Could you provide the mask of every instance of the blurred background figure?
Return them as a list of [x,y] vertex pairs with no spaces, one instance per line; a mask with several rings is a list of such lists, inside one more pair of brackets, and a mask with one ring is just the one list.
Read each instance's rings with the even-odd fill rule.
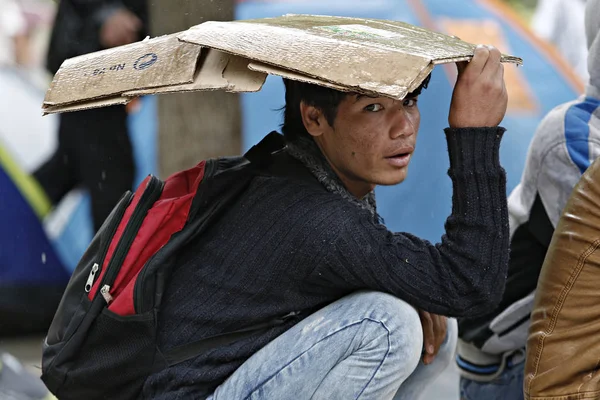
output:
[[[39,363],[40,335],[45,333],[60,299],[74,262],[89,243],[85,222],[90,218],[82,218],[80,209],[88,210],[85,196],[75,193],[57,211],[51,212],[67,192],[79,185],[87,187],[95,200],[94,221],[97,228],[117,200],[134,182],[134,158],[128,127],[137,125],[128,116],[124,107],[72,114],[62,120],[59,146],[56,140],[57,116],[41,117],[40,105],[52,75],[66,58],[89,52],[133,42],[144,38],[147,19],[144,1],[119,2],[66,0],[58,2],[60,7],[50,41],[50,24],[55,13],[56,2],[49,0],[0,0],[0,142],[0,399],[22,400],[45,399],[49,394],[38,377],[39,371],[30,367]],[[44,188],[29,174],[37,169]],[[7,350],[25,360],[24,365],[3,350]],[[140,113],[139,103],[130,113]],[[151,130],[146,129],[146,136],[151,140]],[[38,169],[43,159],[50,160]],[[145,118],[151,121],[153,116],[146,113]],[[46,64],[51,73],[44,72]]]
[[[508,199],[511,234],[511,256],[505,293],[499,308],[482,317],[459,321],[460,335],[457,360],[462,372],[461,387],[466,400],[500,399],[523,400],[523,390],[525,351],[535,292],[540,272],[560,217],[573,189],[583,174],[600,155],[600,125],[596,116],[600,110],[600,12],[588,29],[588,36],[584,43],[589,51],[588,71],[590,78],[584,94],[577,99],[557,106],[541,122],[531,142],[522,179]],[[589,5],[595,3],[600,10],[600,0],[588,0]]]
[[[110,107],[63,114],[59,117],[58,148],[48,161],[33,173],[35,177],[44,189],[52,204],[57,204],[74,188],[81,185],[90,193],[94,230],[97,231],[123,193],[132,188],[135,174],[135,165],[132,147],[128,132],[126,106],[114,106]],[[65,59],[100,50],[131,43],[143,39],[147,34],[147,9],[145,0],[105,1],[61,0],[56,17],[49,45],[47,64],[48,70],[54,74]]]
[[538,0],[535,12],[532,18],[531,25],[534,32],[542,38],[553,44],[561,54],[574,69],[585,83],[589,78],[587,64],[587,50],[584,23],[584,17],[586,0]]
[[[52,299],[42,299],[42,305],[45,301],[50,307],[42,318],[42,326],[34,327],[41,312],[39,306],[28,319],[25,314],[27,307],[15,307],[16,303],[13,299],[21,299],[21,306],[28,301],[21,296],[29,294],[21,291],[23,287],[13,285],[17,269],[28,270],[27,265],[18,262],[23,259],[16,259],[11,251],[14,247],[11,239],[0,232],[0,295],[0,336],[20,331],[21,325],[26,325],[28,329],[42,329],[49,321],[53,310],[59,298],[58,294]],[[5,72],[25,68],[30,65],[29,29],[27,17],[19,2],[15,0],[0,0],[0,68]],[[28,370],[12,355],[2,352],[0,342],[0,399],[23,400],[44,400],[53,398],[38,377]],[[0,140],[0,207],[15,206],[11,191],[15,187],[8,183],[8,175],[4,172],[9,162]],[[60,269],[59,291],[66,282],[67,275],[60,265],[50,260],[49,270],[56,266]],[[27,225],[27,216],[20,213],[18,207],[9,212],[20,217],[15,223]],[[2,217],[2,225],[11,225],[12,235],[18,235],[20,229]],[[34,243],[39,244],[35,237],[37,233],[44,236],[41,228],[27,238]],[[11,87],[3,84],[3,92],[9,91]],[[50,279],[46,284],[52,285],[56,280]],[[26,213],[30,212],[30,207],[25,207]],[[32,265],[40,265],[39,259]],[[9,265],[16,261],[20,265]],[[44,243],[39,250],[44,251]],[[46,273],[43,278],[49,278]],[[37,225],[37,218],[33,215]]]
[[10,65],[19,64],[23,65],[27,63],[27,40],[26,31],[27,27],[25,18],[19,4],[16,0],[0,0],[0,65]]

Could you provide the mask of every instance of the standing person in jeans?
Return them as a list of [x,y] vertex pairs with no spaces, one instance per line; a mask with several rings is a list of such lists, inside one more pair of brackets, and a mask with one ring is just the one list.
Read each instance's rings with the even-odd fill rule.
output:
[[[596,160],[585,172],[570,197],[557,227],[541,272],[533,308],[527,346],[524,389],[526,399],[571,400],[600,398],[600,376],[598,372],[598,361],[600,357],[600,348],[598,338],[600,311],[598,296],[600,284],[600,254],[598,250],[600,242],[600,178],[599,145],[596,141],[595,147],[589,146],[589,157],[596,156]],[[600,135],[600,0],[588,0],[585,25],[588,39],[590,83],[586,89],[586,94],[591,98],[595,98],[597,107],[589,118],[589,137],[597,139]],[[585,127],[587,113],[579,112],[579,126]]]
[[[95,231],[99,228],[124,192],[132,188],[135,170],[132,146],[128,135],[126,106],[114,106],[103,108],[60,114],[57,151],[33,174],[55,205],[74,187],[81,185],[91,194],[92,215]],[[107,48],[128,44],[142,39],[146,36],[147,18],[146,0],[103,1],[99,0],[61,0],[50,42],[47,65],[50,72],[55,73],[65,59]]]
[[449,113],[449,127],[445,130],[450,162],[449,175],[453,182],[453,205],[442,240],[436,246],[411,234],[390,232],[379,220],[373,194],[376,185],[394,185],[404,181],[415,146],[420,120],[418,97],[424,85],[401,101],[343,92],[286,79],[285,114],[282,129],[287,148],[274,157],[214,225],[184,248],[177,258],[158,315],[158,342],[165,351],[194,341],[278,319],[282,322],[265,330],[210,349],[189,360],[152,374],[145,382],[142,397],[156,399],[362,399],[418,399],[450,362],[455,348],[456,322],[444,317],[477,316],[496,306],[502,295],[508,262],[508,222],[505,173],[499,162],[499,148],[504,129],[498,126],[505,115],[507,100],[500,52],[480,45],[470,63],[461,63]]
[[508,399],[514,400],[523,399],[523,380],[525,353],[532,306],[539,275],[558,221],[573,189],[583,174],[600,153],[600,0],[588,0],[586,12],[586,30],[589,53],[588,61],[589,81],[584,95],[574,101],[560,105],[551,111],[540,124],[531,143],[522,180],[509,197],[509,210],[511,230],[511,256],[505,294],[499,307],[482,317],[459,320],[458,364],[462,375],[461,384],[462,398],[468,400]]

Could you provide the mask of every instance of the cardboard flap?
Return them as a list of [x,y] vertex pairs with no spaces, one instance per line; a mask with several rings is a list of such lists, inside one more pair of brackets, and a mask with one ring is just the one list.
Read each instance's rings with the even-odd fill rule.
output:
[[248,66],[249,70],[261,72],[272,75],[278,76],[289,79],[307,83],[315,84],[337,90],[346,92],[351,91],[351,89],[328,82],[323,81],[309,76],[294,72],[274,66],[269,65],[258,62],[251,62]]
[[[468,60],[472,57],[475,45],[462,41],[455,37],[441,34],[400,22],[337,17],[302,15],[287,15],[282,17],[228,22],[207,22],[189,29],[178,36],[183,41],[232,53],[243,57],[325,82],[331,82],[358,92],[373,92],[400,100],[427,76],[423,71],[431,70],[436,63],[453,62],[460,59]],[[521,63],[520,58],[504,55],[503,61]]]
[[226,68],[223,73],[223,77],[229,82],[230,86],[227,90],[231,92],[255,92],[260,90],[264,84],[268,74],[267,72],[254,70],[249,68],[251,61],[242,57],[234,56],[230,56],[230,60]]
[[260,90],[266,79],[266,74],[252,71],[247,68],[249,60],[213,49],[204,49],[194,76],[193,82],[179,85],[172,85],[129,91],[122,94],[125,96],[138,96],[152,94],[156,94],[213,90],[223,90],[235,92],[248,92]]
[[393,53],[384,49],[371,47],[352,42],[317,36],[312,36],[301,30],[267,25],[242,22],[207,22],[181,34],[179,39],[203,46],[217,49],[314,78],[324,81],[335,82],[340,86],[345,86],[354,91],[374,91],[395,98],[402,98],[406,95],[408,87],[423,68],[430,64],[430,60],[422,57],[398,52]]
[[199,46],[179,41],[175,35],[166,35],[158,38],[147,40],[70,59],[65,61],[55,76],[45,97],[44,105],[50,106],[61,105],[116,95],[133,89],[155,87],[193,82],[196,65],[200,52]]

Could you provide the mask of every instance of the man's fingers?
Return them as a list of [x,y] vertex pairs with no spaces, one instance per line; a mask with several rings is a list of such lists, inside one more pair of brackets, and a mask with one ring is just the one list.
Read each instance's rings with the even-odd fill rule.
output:
[[124,15],[123,22],[127,29],[131,31],[136,32],[140,30],[142,25],[141,21],[138,17],[131,13],[129,13]]
[[431,315],[428,313],[423,313],[421,320],[422,322],[422,326],[424,338],[424,345],[426,353],[430,355],[434,353],[435,349],[435,336],[433,323]]
[[478,45],[474,51],[474,55],[465,72],[471,73],[475,76],[479,76],[482,72],[486,64],[490,54],[488,47],[482,45]]
[[501,52],[497,48],[490,46],[489,49],[489,56],[483,69],[482,75],[494,79],[499,72],[502,65],[500,61],[501,59]]
[[504,86],[505,83],[504,78],[504,65],[501,63],[500,63],[498,71],[496,78],[501,81],[501,82]]
[[129,44],[135,42],[137,38],[136,32],[134,31],[129,31],[124,35],[124,39],[125,43],[123,44]]
[[422,319],[422,327],[424,336],[424,340],[425,354],[423,357],[423,363],[427,365],[433,362],[434,358],[435,348],[435,337],[434,326],[432,318],[430,314],[426,313]]

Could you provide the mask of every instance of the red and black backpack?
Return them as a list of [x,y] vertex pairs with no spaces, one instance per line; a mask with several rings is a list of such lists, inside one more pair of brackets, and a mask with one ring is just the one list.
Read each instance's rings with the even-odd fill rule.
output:
[[271,156],[284,148],[283,138],[273,131],[242,157],[210,159],[199,163],[196,167],[173,175],[164,182],[153,176],[147,177],[134,193],[126,192],[97,233],[74,271],[54,318],[44,343],[42,366],[42,379],[50,390],[61,400],[78,399],[130,399],[139,396],[144,381],[153,372],[192,358],[207,350],[282,322],[277,320],[208,338],[163,352],[156,343],[157,316],[175,255],[185,244],[201,235],[238,196],[247,186],[260,167],[269,162]]

